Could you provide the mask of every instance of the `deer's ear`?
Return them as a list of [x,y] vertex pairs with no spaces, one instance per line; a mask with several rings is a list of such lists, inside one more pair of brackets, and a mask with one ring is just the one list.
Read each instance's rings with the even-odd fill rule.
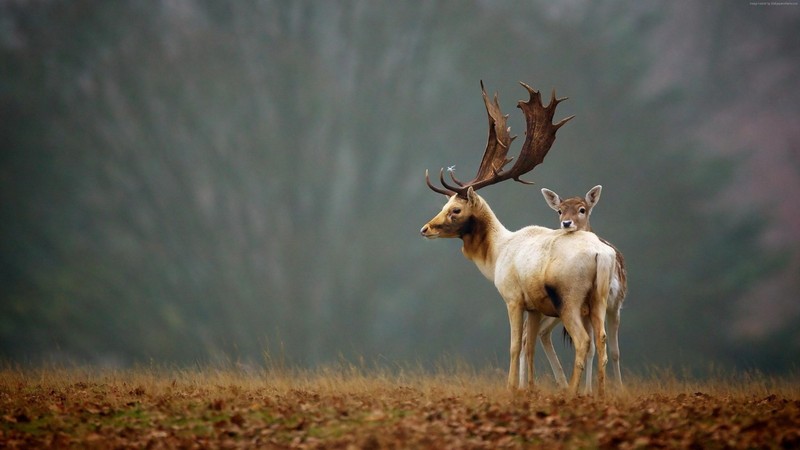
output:
[[585,200],[588,206],[589,211],[591,212],[592,208],[596,205],[599,200],[601,193],[602,189],[602,185],[597,185],[588,191],[585,197]]
[[469,186],[466,193],[466,197],[467,201],[470,206],[474,206],[477,202],[477,195],[474,190],[472,186]]
[[554,210],[558,211],[561,204],[561,200],[559,196],[554,192],[546,188],[542,188],[541,191],[548,205]]

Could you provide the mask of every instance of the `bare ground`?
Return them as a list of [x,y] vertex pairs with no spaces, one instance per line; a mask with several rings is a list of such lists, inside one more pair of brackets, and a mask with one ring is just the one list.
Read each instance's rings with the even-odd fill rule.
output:
[[623,391],[613,391],[605,400],[584,396],[570,397],[546,382],[535,391],[507,392],[503,386],[504,376],[496,371],[429,374],[418,371],[365,371],[353,367],[310,371],[273,370],[257,372],[231,369],[104,371],[85,369],[0,369],[0,448],[488,448],[800,448],[800,387],[796,381],[749,374],[702,382],[681,381],[671,375],[662,373],[639,379],[629,379]]

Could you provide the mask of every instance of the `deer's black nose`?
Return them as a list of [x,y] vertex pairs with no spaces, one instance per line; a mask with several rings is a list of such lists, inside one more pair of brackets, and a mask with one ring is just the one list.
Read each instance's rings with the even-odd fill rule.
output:
[[562,221],[562,228],[569,228],[571,227],[573,223],[571,220],[566,220],[568,221]]
[[424,236],[428,230],[428,225],[426,225],[422,227],[420,231],[420,234]]

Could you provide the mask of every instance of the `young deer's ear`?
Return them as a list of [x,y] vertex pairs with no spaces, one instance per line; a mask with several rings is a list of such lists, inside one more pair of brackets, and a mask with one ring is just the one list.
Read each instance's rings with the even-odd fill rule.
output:
[[585,200],[589,208],[589,212],[591,212],[592,208],[596,205],[599,200],[601,193],[602,189],[602,185],[597,185],[588,191],[585,197]]
[[542,188],[541,191],[548,205],[554,210],[558,211],[562,202],[559,196],[554,192],[546,188]]

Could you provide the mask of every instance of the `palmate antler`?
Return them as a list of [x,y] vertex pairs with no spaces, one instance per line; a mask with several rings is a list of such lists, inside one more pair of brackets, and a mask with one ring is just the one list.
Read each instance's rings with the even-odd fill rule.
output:
[[552,121],[557,105],[568,98],[556,98],[554,89],[550,102],[546,107],[542,104],[540,93],[524,83],[519,83],[528,90],[530,97],[528,101],[519,101],[518,106],[524,113],[526,120],[526,137],[516,163],[508,170],[502,170],[514,158],[506,158],[510,144],[517,137],[509,135],[510,128],[505,124],[508,116],[502,114],[496,93],[492,102],[490,101],[481,81],[481,89],[489,121],[489,133],[487,145],[477,175],[471,180],[465,183],[457,180],[451,170],[450,174],[456,186],[449,185],[444,178],[444,169],[440,170],[439,179],[444,189],[432,185],[426,170],[426,184],[435,192],[450,196],[456,194],[464,198],[470,186],[475,190],[510,179],[526,184],[532,184],[519,178],[541,163],[553,144],[557,130],[574,117],[570,116],[553,125]]

